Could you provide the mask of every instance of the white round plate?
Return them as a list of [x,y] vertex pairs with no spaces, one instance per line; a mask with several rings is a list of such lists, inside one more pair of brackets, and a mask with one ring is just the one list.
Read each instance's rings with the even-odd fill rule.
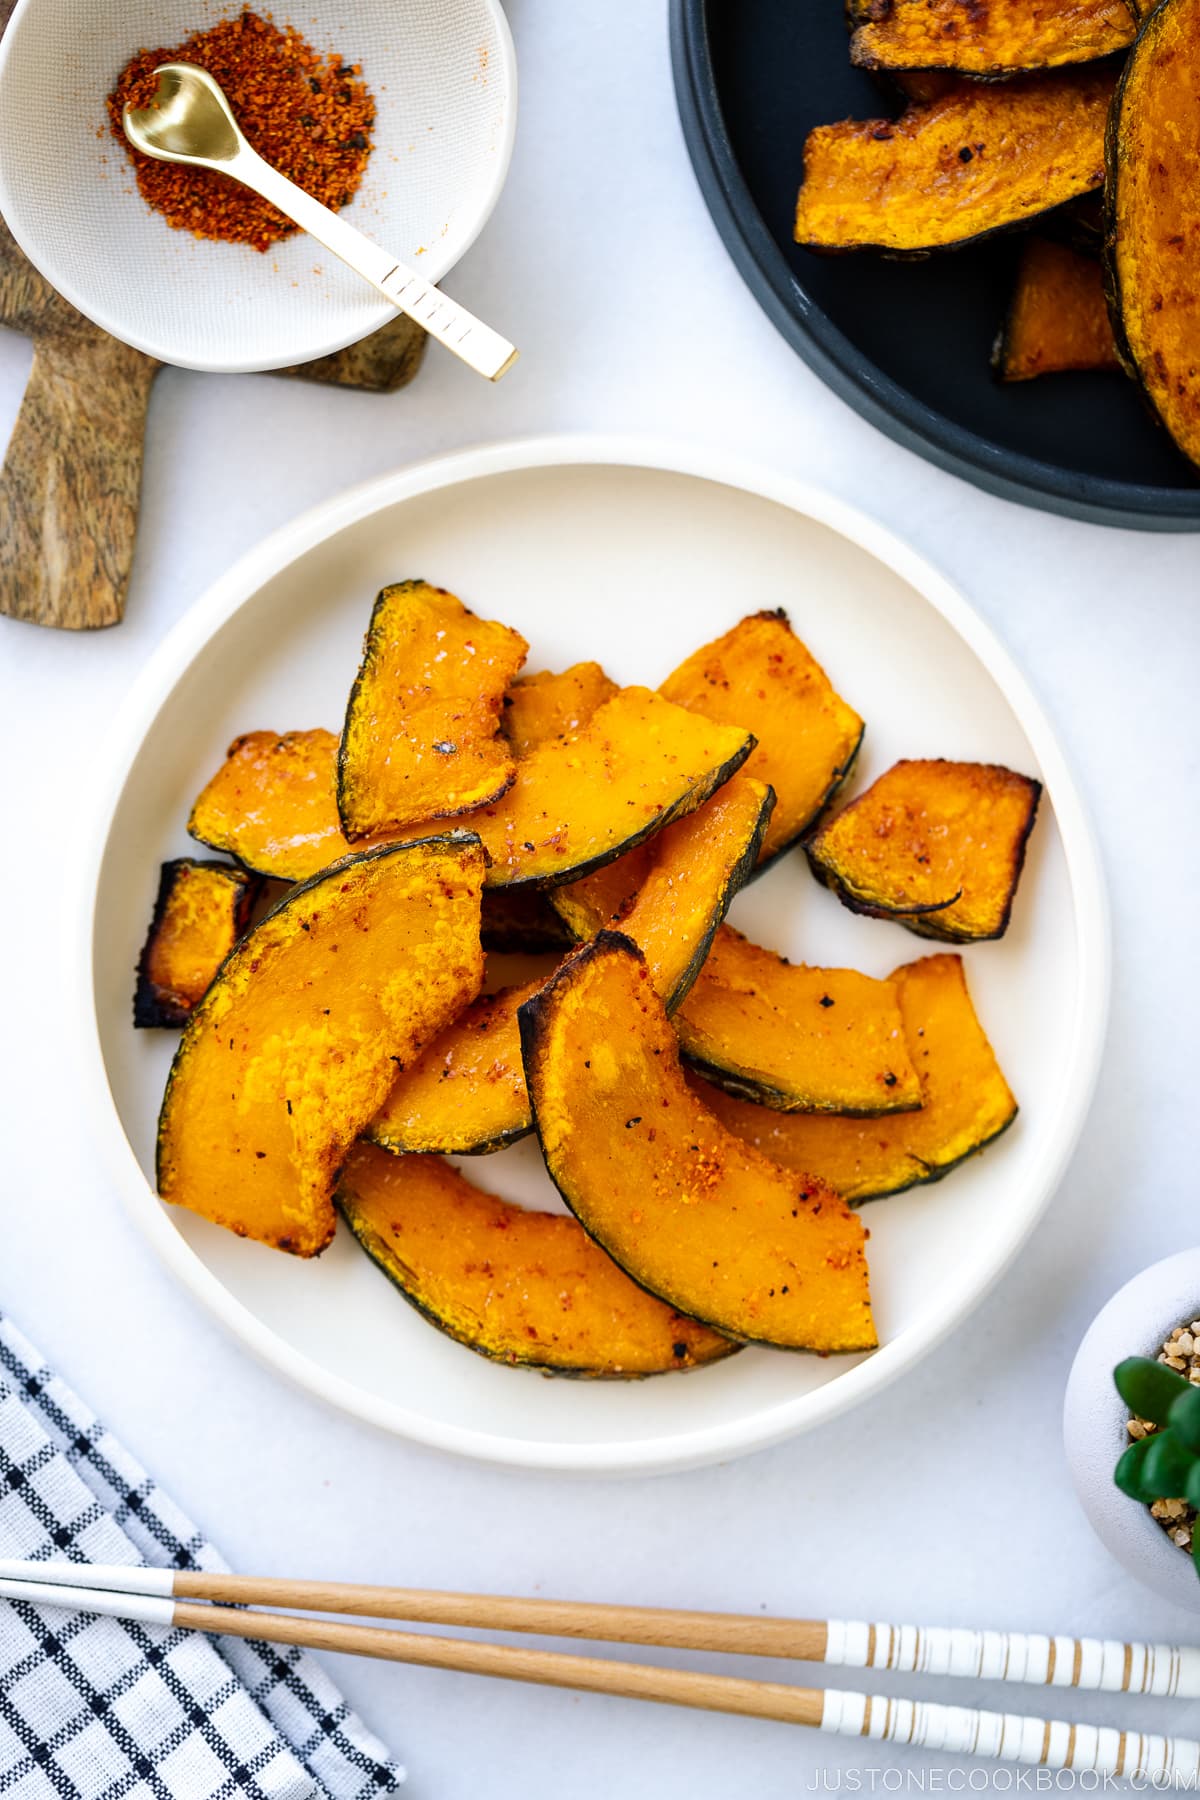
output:
[[[1047,720],[1005,652],[957,592],[919,557],[853,508],[791,480],[710,452],[627,439],[551,438],[470,450],[404,470],[332,500],[264,541],[194,605],[148,666],[125,707],[117,756],[94,815],[102,823],[82,877],[79,990],[87,1090],[122,1193],[172,1270],[252,1349],[308,1388],[362,1418],[420,1442],[502,1463],[564,1471],[657,1471],[721,1459],[768,1444],[843,1412],[911,1367],[975,1306],[1026,1238],[1061,1177],[1083,1122],[1098,1064],[1108,1001],[1108,934],[1102,878],[1080,797]],[[905,754],[995,760],[1040,777],[1046,788],[1010,930],[1002,941],[966,949],[969,985],[1022,1109],[1002,1140],[942,1183],[871,1204],[868,1251],[882,1348],[869,1357],[820,1359],[752,1348],[713,1368],[631,1384],[556,1380],[492,1364],[450,1341],[409,1308],[342,1229],[323,1257],[309,1263],[251,1244],[157,1200],[151,1186],[155,1118],[174,1044],[170,1034],[131,1029],[133,971],[163,859],[188,852],[188,805],[238,732],[339,725],[375,590],[409,575],[431,579],[528,636],[531,670],[595,657],[620,681],[656,684],[690,651],[756,609],[779,606],[868,724],[859,787]],[[802,855],[790,855],[736,900],[731,917],[755,937],[798,959],[881,974],[931,948],[897,926],[853,916],[811,878]],[[558,1206],[533,1142],[469,1164],[470,1175],[511,1200]]]
[[[365,337],[397,317],[390,302],[302,232],[264,252],[172,229],[141,200],[123,145],[111,136],[105,100],[129,57],[143,46],[174,47],[226,10],[197,0],[20,0],[0,45],[0,211],[27,258],[76,309],[113,335],[165,363],[229,372],[279,368],[315,359]],[[373,145],[361,186],[344,213],[346,220],[434,283],[450,271],[487,222],[505,180],[516,128],[516,55],[500,0],[306,0],[293,11],[274,9],[280,27],[292,22],[320,54],[332,50],[361,67],[377,106]]]

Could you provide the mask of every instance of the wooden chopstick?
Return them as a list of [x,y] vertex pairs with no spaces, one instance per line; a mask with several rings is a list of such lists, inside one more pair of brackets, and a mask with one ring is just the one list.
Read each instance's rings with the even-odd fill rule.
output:
[[[141,1622],[476,1674],[809,1726],[831,1733],[1033,1765],[1194,1784],[1200,1777],[1200,1743],[1154,1735],[830,1689],[815,1689],[385,1629],[333,1620],[242,1609],[178,1597],[169,1590],[135,1592],[10,1577],[0,1579],[0,1597],[136,1619]],[[169,1582],[170,1571],[125,1571],[126,1575],[158,1575]],[[48,1573],[49,1564],[25,1567]]]
[[828,1665],[1170,1697],[1200,1698],[1200,1649],[1048,1635],[782,1618],[321,1581],[135,1567],[0,1560],[0,1576],[240,1605],[266,1605],[293,1610],[373,1617],[427,1624],[824,1663]]

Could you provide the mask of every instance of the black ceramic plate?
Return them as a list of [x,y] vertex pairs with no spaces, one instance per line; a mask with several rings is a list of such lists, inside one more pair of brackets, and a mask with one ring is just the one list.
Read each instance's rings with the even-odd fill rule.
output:
[[875,256],[817,257],[792,243],[792,222],[806,133],[812,125],[849,116],[872,117],[889,110],[877,82],[850,65],[842,0],[671,0],[675,86],[687,143],[706,201],[724,241],[748,285],[784,336],[829,385],[875,425],[928,459],[996,494],[1094,522],[1166,530],[1200,530],[1200,481],[1144,407],[1134,384],[1119,374],[1068,374],[1005,387],[992,377],[988,356],[1009,295],[1019,240],[1015,233],[919,262],[890,262]]

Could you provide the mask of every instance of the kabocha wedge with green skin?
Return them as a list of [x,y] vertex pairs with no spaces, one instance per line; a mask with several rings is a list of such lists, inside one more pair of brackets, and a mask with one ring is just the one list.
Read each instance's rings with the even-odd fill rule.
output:
[[519,1015],[526,1073],[538,1134],[551,1178],[586,1231],[636,1282],[675,1308],[733,1338],[823,1353],[875,1348],[862,1224],[837,1195],[813,1179],[784,1171],[725,1130],[692,1093],[684,1079],[673,1029],[637,946],[618,933],[604,932],[573,956]]
[[1163,0],[1150,14],[1125,65],[1109,119],[1105,236],[1105,262],[1112,322],[1121,354],[1181,453],[1200,466],[1200,189],[1197,185],[1195,148],[1200,139],[1200,0]]
[[537,980],[479,997],[445,1027],[397,1077],[383,1105],[363,1134],[369,1141],[393,1153],[484,1154],[498,1150],[531,1132],[532,1118],[523,1069],[517,1015],[520,1005],[537,993],[542,983]]
[[391,1158],[366,1144],[354,1148],[338,1181],[337,1204],[365,1252],[417,1310],[457,1342],[492,1360],[556,1375],[601,1379],[629,1379],[691,1369],[730,1356],[738,1346],[644,1293],[596,1246],[572,1217],[524,1210],[481,1190],[439,1157]]
[[728,1091],[781,1111],[869,1116],[911,1111],[921,1105],[921,1085],[906,1042],[897,995],[890,985],[851,970],[795,966],[724,924],[716,934],[710,954],[674,1020],[684,1060]]
[[749,615],[715,641],[693,652],[661,685],[660,692],[669,699],[719,723],[753,727],[757,742],[745,772],[773,788],[777,800],[759,853],[762,867],[792,846],[818,819],[851,773],[865,729],[861,718],[836,692],[822,668],[792,630],[786,613],[780,609]]
[[159,1121],[157,1156],[158,1193],[238,1233],[304,1257],[319,1254],[334,1233],[333,1180],[351,1145],[381,1106],[397,1070],[477,995],[484,975],[478,918],[485,860],[477,837],[457,833],[394,847],[386,846],[343,861],[291,891],[233,950],[186,1026],[170,1072]]
[[817,1176],[854,1205],[944,1178],[999,1137],[1017,1117],[1017,1104],[972,1005],[960,956],[944,952],[902,966],[889,978],[897,994],[909,1050],[921,1081],[922,1108],[916,1112],[870,1120],[778,1112],[734,1097],[694,1076],[694,1091],[728,1129],[779,1164]]
[[927,105],[910,106],[896,119],[850,120],[816,128],[808,134],[794,230],[796,243],[824,253],[875,250],[902,257],[960,246],[1028,222],[1058,206],[1101,187],[1104,181],[1104,134],[1116,77],[1107,64],[992,84],[963,81]]
[[1040,797],[1041,783],[1001,766],[941,760],[901,760],[815,833],[806,846],[813,872],[851,911],[896,921],[919,935],[957,943],[999,938],[1006,931]]
[[[732,900],[754,870],[774,804],[774,791],[741,771],[703,805],[649,842],[643,862],[638,852],[572,887],[555,890],[552,899],[581,941],[607,925],[616,926],[643,950],[656,988],[670,1012],[682,1002],[698,976]],[[624,871],[635,885],[625,898],[613,905],[614,889],[607,879]]]
[[361,664],[349,698],[337,764],[337,805],[343,831],[352,842],[400,827],[463,814],[498,798],[513,781],[514,764],[509,746],[498,730],[504,696],[529,650],[520,634],[497,622],[479,619],[456,597],[425,582],[409,580],[383,589],[375,601]]
[[184,1023],[211,984],[223,960],[246,930],[262,885],[257,878],[227,864],[183,858],[163,863],[151,924],[139,959],[134,1004],[134,1025],[138,1028],[175,1027]]
[[850,0],[847,11],[853,30],[849,52],[853,63],[872,70],[948,70],[977,77],[1004,77],[1097,60],[1127,48],[1136,34],[1136,20],[1124,0],[1051,0],[1034,8],[1023,0],[903,0]]
[[644,688],[629,686],[600,706],[578,733],[542,742],[518,763],[514,783],[499,801],[472,814],[471,827],[479,834],[489,857],[488,887],[531,885],[551,887],[575,880],[612,861],[700,805],[738,770],[754,748],[755,738],[748,728],[714,724]]

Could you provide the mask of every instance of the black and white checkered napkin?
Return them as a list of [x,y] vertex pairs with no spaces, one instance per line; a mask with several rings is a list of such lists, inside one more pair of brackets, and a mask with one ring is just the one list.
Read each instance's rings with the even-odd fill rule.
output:
[[[311,1657],[302,1651],[0,1601],[0,1794],[38,1800],[350,1800],[396,1793],[405,1775]],[[10,1322],[0,1313],[0,1556],[218,1570],[227,1568],[214,1549]]]

